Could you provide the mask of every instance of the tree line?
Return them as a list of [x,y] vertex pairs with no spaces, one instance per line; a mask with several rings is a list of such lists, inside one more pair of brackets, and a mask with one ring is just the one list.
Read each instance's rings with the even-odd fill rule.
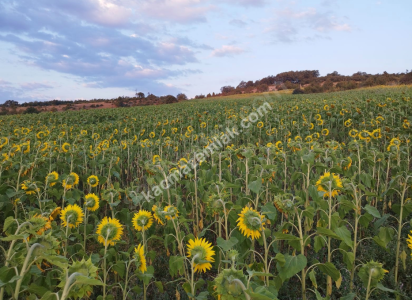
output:
[[206,95],[199,95],[195,96],[196,99],[250,93],[256,93],[267,92],[270,90],[276,90],[293,89],[295,93],[316,93],[337,91],[348,90],[363,87],[369,87],[383,85],[412,84],[412,72],[406,71],[406,73],[396,73],[390,74],[385,71],[381,74],[370,74],[360,71],[348,76],[339,74],[337,70],[324,76],[320,76],[319,70],[305,70],[303,71],[293,71],[283,72],[276,75],[271,75],[255,81],[241,81],[236,87],[228,85],[221,87],[220,93],[210,93]]

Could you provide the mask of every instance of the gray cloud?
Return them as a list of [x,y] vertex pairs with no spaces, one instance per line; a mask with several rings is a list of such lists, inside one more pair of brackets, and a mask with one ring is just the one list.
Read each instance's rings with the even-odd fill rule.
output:
[[[155,27],[133,20],[130,10],[120,6],[121,1],[112,1],[110,5],[105,1],[90,0],[84,1],[63,0],[59,1],[41,0],[34,2],[27,0],[15,1],[7,0],[0,3],[0,40],[14,45],[17,51],[13,52],[28,66],[77,76],[82,79],[79,83],[90,84],[99,87],[122,87],[134,89],[137,85],[142,89],[146,86],[150,87],[153,92],[164,91],[172,89],[159,81],[198,72],[200,71],[186,68],[170,71],[171,66],[183,66],[187,64],[197,62],[195,49],[200,50],[212,50],[210,46],[203,44],[199,44],[185,37],[175,37],[165,40],[159,39]],[[112,8],[115,16],[107,16]],[[38,89],[47,87],[38,85]],[[135,32],[129,35],[125,32]]]

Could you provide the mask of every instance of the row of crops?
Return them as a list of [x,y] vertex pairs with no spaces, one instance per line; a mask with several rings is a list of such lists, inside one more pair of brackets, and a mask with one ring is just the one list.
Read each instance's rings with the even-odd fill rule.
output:
[[412,243],[411,157],[412,89],[407,87],[390,88],[315,95],[265,94],[252,98],[191,101],[170,105],[7,116],[0,118],[0,215],[2,236],[0,240],[0,299],[254,299],[412,299],[411,255]]

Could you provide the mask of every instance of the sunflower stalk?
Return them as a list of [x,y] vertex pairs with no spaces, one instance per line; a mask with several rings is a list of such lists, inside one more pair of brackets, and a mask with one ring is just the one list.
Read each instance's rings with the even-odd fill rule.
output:
[[[34,250],[38,247],[44,247],[44,246],[38,243],[36,243],[31,246],[25,259],[21,270],[19,274],[18,274],[20,278],[18,280],[16,284],[14,295],[15,299],[18,300],[21,286],[23,279],[26,274],[28,270],[29,261],[32,255]],[[32,263],[37,260],[35,259]]]
[[109,244],[108,240],[110,233],[110,227],[107,231],[107,234],[105,240],[104,256],[103,267],[103,300],[107,299],[106,298],[106,289],[107,273],[106,269],[107,267],[106,262],[107,264],[106,259],[108,244]]
[[395,270],[395,285],[397,285],[398,281],[399,260],[400,249],[401,239],[401,233],[403,226],[402,221],[405,202],[405,197],[407,189],[409,188],[408,181],[412,176],[406,176],[406,177],[403,183],[401,181],[401,186],[403,186],[402,194],[398,192],[400,191],[396,191],[401,195],[400,202],[400,210],[398,222],[397,241],[396,251]]

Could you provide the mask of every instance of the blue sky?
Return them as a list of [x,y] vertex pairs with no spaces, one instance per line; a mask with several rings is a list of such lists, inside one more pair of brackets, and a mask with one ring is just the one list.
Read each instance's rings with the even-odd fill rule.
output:
[[345,0],[292,1],[280,0],[113,0],[1,0],[0,5],[0,103],[12,99],[22,102],[34,100],[112,98],[123,95],[132,96],[136,90],[157,95],[184,93],[191,97],[197,94],[219,91],[222,85],[236,85],[242,80],[255,80],[289,70],[318,69],[323,76],[336,70],[341,74],[350,75],[358,71],[373,73],[391,72],[396,73],[412,69],[411,40],[412,20],[412,1],[408,0]]

